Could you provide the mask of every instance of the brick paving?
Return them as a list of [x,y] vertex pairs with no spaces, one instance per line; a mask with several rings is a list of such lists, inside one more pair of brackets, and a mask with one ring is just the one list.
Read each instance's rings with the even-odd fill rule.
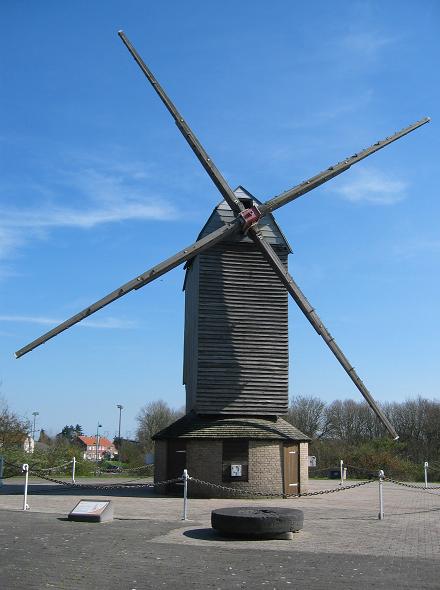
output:
[[[21,484],[7,479],[7,485],[0,489],[0,590],[62,588],[73,590],[104,589],[108,590],[164,588],[228,589],[233,588],[268,588],[277,590],[297,586],[303,589],[342,588],[440,588],[440,491],[413,490],[388,483],[384,487],[385,519],[378,521],[378,483],[342,492],[308,498],[257,500],[229,499],[189,499],[189,521],[182,522],[182,498],[159,497],[145,490],[116,490],[112,492],[85,490],[80,496],[77,490],[64,490],[44,485],[33,485],[29,496],[30,512],[22,512]],[[245,541],[220,539],[210,529],[210,513],[213,508],[236,505],[257,505],[296,507],[304,510],[304,529],[290,541]],[[114,502],[115,521],[107,524],[73,523],[64,519],[79,498],[107,497]],[[337,483],[327,480],[311,481],[313,490],[337,487]]]

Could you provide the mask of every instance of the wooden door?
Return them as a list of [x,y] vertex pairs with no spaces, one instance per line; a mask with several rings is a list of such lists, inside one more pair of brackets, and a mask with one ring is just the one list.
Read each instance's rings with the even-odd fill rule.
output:
[[284,444],[284,494],[295,494],[299,492],[299,444]]
[[181,439],[176,439],[174,440],[168,440],[167,449],[167,479],[172,479],[181,477],[186,466],[186,441]]

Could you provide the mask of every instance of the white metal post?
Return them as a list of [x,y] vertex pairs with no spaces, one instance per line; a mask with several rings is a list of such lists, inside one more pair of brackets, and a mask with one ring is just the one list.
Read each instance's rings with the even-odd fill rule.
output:
[[3,485],[3,481],[4,465],[4,460],[3,456],[0,456],[0,487],[4,486]]
[[384,519],[384,514],[383,493],[383,485],[384,471],[380,470],[378,476],[379,474],[379,496],[380,508],[378,517],[380,521]]
[[184,469],[183,474],[183,482],[184,486],[183,501],[184,499],[183,506],[183,516],[182,520],[186,521],[187,519],[187,501],[188,481],[188,474],[187,469]]
[[424,471],[425,485],[425,489],[427,489],[428,485],[428,466],[429,466],[428,462],[425,461],[424,464]]
[[344,469],[343,464],[344,464],[343,460],[340,460],[340,485],[342,486],[344,482]]
[[28,490],[29,467],[29,465],[27,464],[23,464],[22,467],[22,471],[26,472],[25,473],[24,497],[23,502],[23,511],[29,510],[29,506],[27,502]]
[[77,458],[73,457],[72,464],[72,483],[75,484],[75,477],[76,463],[76,459]]

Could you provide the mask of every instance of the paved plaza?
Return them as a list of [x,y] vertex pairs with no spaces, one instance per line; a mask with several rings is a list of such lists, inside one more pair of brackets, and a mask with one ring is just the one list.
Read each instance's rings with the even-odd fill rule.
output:
[[[90,490],[64,489],[39,482],[33,482],[29,497],[30,510],[23,513],[22,479],[7,480],[0,492],[0,590],[32,589],[119,590],[138,590],[156,588],[230,589],[235,588],[300,589],[349,588],[357,589],[372,588],[440,588],[440,489],[424,491],[386,483],[384,487],[385,519],[378,521],[378,486],[376,482],[350,490],[298,499],[221,500],[189,499],[189,521],[182,521],[182,498],[159,497],[146,489]],[[210,528],[211,509],[233,505],[278,506],[299,508],[304,511],[304,529],[290,541],[280,540],[250,541],[221,539]],[[112,523],[100,524],[72,522],[66,520],[67,515],[80,498],[109,498],[113,502],[115,519]],[[335,488],[339,484],[328,480],[311,481],[312,490]]]

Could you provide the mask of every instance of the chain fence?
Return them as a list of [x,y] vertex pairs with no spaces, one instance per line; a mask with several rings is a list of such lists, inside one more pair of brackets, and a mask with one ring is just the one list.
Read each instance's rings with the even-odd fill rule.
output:
[[429,490],[440,490],[440,485],[436,486],[426,486],[423,484],[413,484],[405,482],[403,482],[386,476],[385,475],[384,480],[397,485],[413,489],[422,490],[420,491]]
[[[182,520],[187,520],[188,508],[188,485],[195,491],[193,486],[207,488],[217,493],[216,497],[255,498],[266,498],[270,499],[281,498],[287,499],[298,498],[309,498],[342,492],[355,489],[375,483],[379,483],[379,520],[384,519],[384,484],[388,483],[423,492],[432,494],[432,490],[440,490],[440,486],[429,486],[405,482],[386,476],[381,469],[375,474],[365,468],[348,465],[349,468],[365,473],[364,480],[348,485],[338,485],[331,488],[314,491],[293,493],[271,492],[254,489],[250,487],[246,488],[235,487],[207,481],[195,477],[191,477],[185,468],[182,476],[155,482],[150,481],[146,482],[134,483],[142,477],[130,481],[109,483],[80,483],[58,479],[51,475],[52,471],[66,466],[71,462],[51,468],[41,469],[33,468],[26,464],[20,465],[3,460],[5,465],[14,472],[6,477],[15,477],[20,473],[25,475],[24,490],[23,510],[29,510],[28,499],[28,479],[30,474],[43,480],[70,490],[89,490],[104,491],[109,493],[113,490],[123,489],[137,490],[159,489],[168,486],[179,486],[183,492],[183,515]],[[47,490],[34,490],[33,493],[47,493]],[[135,468],[135,471],[141,471],[144,467]],[[127,468],[125,472],[131,472]]]
[[311,492],[301,492],[294,494],[273,493],[241,488],[235,488],[228,486],[221,485],[191,477],[188,477],[189,481],[221,491],[225,491],[236,494],[249,496],[272,497],[294,498],[295,497],[309,497],[335,493],[367,485],[377,480],[377,478],[349,485]]
[[[94,476],[107,475],[119,475],[133,473],[138,473],[147,472],[143,475],[140,475],[132,481],[137,480],[143,477],[150,475],[154,464],[150,463],[139,466],[122,468],[123,467],[118,467],[115,469],[98,469],[93,472]],[[29,473],[41,477],[46,473],[53,473],[59,471],[65,470],[69,467],[74,466],[75,460],[73,459],[55,466],[44,468],[30,465],[29,469]],[[22,473],[22,466],[15,464],[3,459],[4,465],[8,467],[8,470],[15,470],[15,472],[5,475],[3,474],[2,480],[16,477]],[[60,483],[64,484],[67,482],[62,482]]]
[[147,464],[135,467],[128,467],[126,468],[118,467],[114,469],[97,469],[96,474],[99,475],[103,474],[110,475],[119,475],[125,473],[133,473],[145,471],[151,471],[154,466],[155,465],[152,463]]
[[[215,483],[188,476],[187,479],[196,485],[239,496],[296,498],[294,497],[311,497],[336,493],[364,486],[378,481],[379,476],[368,469],[351,465],[345,467],[364,473],[365,480],[348,485],[341,485],[327,489],[310,492],[300,492],[292,494],[274,493],[257,490],[250,488],[238,488]],[[184,481],[183,476],[158,482],[146,482],[138,483],[142,476],[128,481],[117,483],[79,483],[61,480],[49,475],[54,471],[68,466],[72,461],[63,464],[49,468],[39,469],[29,467],[29,474],[54,484],[60,485],[65,488],[83,489],[109,490],[126,488],[133,489],[141,488],[152,489],[158,487],[180,483]],[[428,486],[400,481],[391,477],[383,476],[384,481],[404,487],[421,491],[430,490],[440,490],[440,486]],[[22,466],[4,460],[4,464],[15,472],[2,477],[4,480],[23,474]],[[142,471],[151,464],[134,468],[126,468],[122,472]],[[319,471],[325,471],[329,468],[323,468]]]
[[153,488],[158,486],[162,486],[182,481],[182,478],[176,478],[159,482],[152,482],[136,483],[126,482],[106,484],[102,483],[77,483],[60,480],[49,476],[39,470],[29,469],[29,473],[44,480],[63,486],[64,488],[85,489],[89,489],[106,490],[128,488],[132,489],[141,488]]
[[[129,489],[144,488],[154,488],[183,482],[184,478],[180,477],[158,482],[131,483],[136,480],[118,483],[78,483],[70,482],[58,479],[49,475],[47,472],[56,468],[42,469],[37,469],[29,467],[29,474],[44,480],[67,488],[80,489],[88,489],[107,490],[129,488]],[[372,477],[365,481],[359,482],[349,485],[311,492],[306,492],[294,494],[290,494],[263,492],[258,490],[238,488],[227,486],[206,481],[188,476],[187,479],[197,485],[242,496],[268,497],[282,497],[286,498],[301,497],[308,497],[334,493],[363,486],[372,483],[376,479]],[[21,473],[22,471],[22,466],[5,461],[5,464]],[[8,477],[16,477],[17,473]],[[139,471],[141,468],[134,468]],[[126,469],[127,472],[132,470]]]
[[62,464],[56,466],[45,468],[39,468],[38,470],[43,473],[44,472],[51,472],[63,469],[67,467],[72,465],[73,461],[73,459]]

